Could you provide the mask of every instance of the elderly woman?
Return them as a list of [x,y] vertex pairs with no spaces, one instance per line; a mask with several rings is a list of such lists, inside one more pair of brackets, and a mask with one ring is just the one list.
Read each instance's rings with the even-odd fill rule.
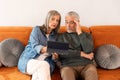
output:
[[26,45],[25,49],[20,57],[18,64],[18,68],[22,73],[26,73],[27,74],[32,75],[32,80],[51,80],[50,72],[51,73],[52,73],[54,69],[54,62],[52,58],[53,57],[54,59],[54,54],[52,54],[52,56],[47,53],[47,42],[48,40],[53,41],[55,40],[55,38],[60,26],[61,17],[60,13],[55,10],[52,10],[48,12],[45,22],[45,24],[41,26],[38,26],[34,27],[30,35],[30,36],[27,46]]

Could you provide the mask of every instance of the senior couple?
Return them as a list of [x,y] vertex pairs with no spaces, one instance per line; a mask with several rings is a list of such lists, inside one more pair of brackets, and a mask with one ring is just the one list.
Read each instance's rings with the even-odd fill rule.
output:
[[[80,19],[79,14],[73,11],[68,12],[65,17],[66,32],[62,33],[58,33],[59,27],[60,29],[61,16],[59,12],[55,10],[50,10],[52,11],[49,11],[46,17],[45,22],[42,26],[38,26],[34,27],[30,35],[28,43],[24,50],[19,59],[18,66],[18,68],[21,72],[32,76],[31,80],[51,80],[51,75],[54,70],[55,66],[55,64],[59,62],[60,63],[59,66],[62,80],[98,80],[98,77],[96,67],[94,64],[93,60],[94,58],[93,48],[94,48],[93,44],[93,40],[91,34],[88,33],[81,30]],[[65,42],[69,43],[69,49],[67,55],[59,55],[59,54],[55,52],[50,55],[47,52],[47,41],[52,41]],[[58,62],[55,62],[56,61]]]

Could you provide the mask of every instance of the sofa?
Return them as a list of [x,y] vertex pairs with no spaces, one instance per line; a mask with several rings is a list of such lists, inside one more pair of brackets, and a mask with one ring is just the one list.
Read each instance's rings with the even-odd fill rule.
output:
[[[86,31],[92,34],[94,42],[94,49],[96,49],[100,46],[106,44],[111,44],[115,45],[120,48],[120,25],[102,25],[100,26],[89,26],[91,27],[82,26],[82,30],[85,31]],[[31,26],[0,26],[0,42],[8,38],[13,38],[17,39],[24,44],[24,46],[27,44],[29,37],[31,31],[33,27]],[[27,75],[28,74],[23,74],[18,70],[17,66],[13,67],[7,67],[4,66],[0,67],[0,80],[31,80],[31,76]],[[120,70],[119,68],[115,69],[105,69],[98,66],[97,68],[99,79],[100,80],[120,80]],[[52,80],[61,80],[60,74],[60,70],[56,67],[54,72],[52,76]],[[60,30],[59,32],[61,33],[66,31],[66,30],[65,26],[61,26]]]

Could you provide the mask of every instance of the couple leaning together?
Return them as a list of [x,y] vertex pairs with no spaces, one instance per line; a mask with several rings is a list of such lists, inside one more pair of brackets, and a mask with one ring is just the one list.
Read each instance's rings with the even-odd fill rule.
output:
[[[55,64],[59,62],[60,71],[62,80],[98,80],[98,77],[96,67],[93,60],[94,58],[93,47],[94,49],[92,37],[89,33],[81,31],[79,16],[76,12],[72,11],[68,12],[65,17],[65,23],[67,31],[64,33],[58,33],[59,27],[60,29],[61,16],[59,12],[55,10],[52,10],[48,12],[45,22],[42,26],[38,26],[34,27],[30,35],[30,37],[28,43],[20,57],[18,64],[18,68],[22,73],[26,73],[27,74],[32,75],[32,80],[51,80],[51,77],[53,70],[54,72]],[[69,46],[68,55],[58,55],[58,53],[52,53],[52,55],[49,55],[49,53],[47,53],[47,41],[52,41],[65,42],[69,43]]]

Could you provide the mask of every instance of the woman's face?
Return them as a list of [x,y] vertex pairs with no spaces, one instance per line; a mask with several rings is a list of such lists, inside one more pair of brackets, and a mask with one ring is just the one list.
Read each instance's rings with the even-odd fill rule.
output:
[[52,16],[50,19],[49,24],[49,28],[52,30],[56,28],[59,23],[60,17],[59,15],[54,15],[56,16]]

